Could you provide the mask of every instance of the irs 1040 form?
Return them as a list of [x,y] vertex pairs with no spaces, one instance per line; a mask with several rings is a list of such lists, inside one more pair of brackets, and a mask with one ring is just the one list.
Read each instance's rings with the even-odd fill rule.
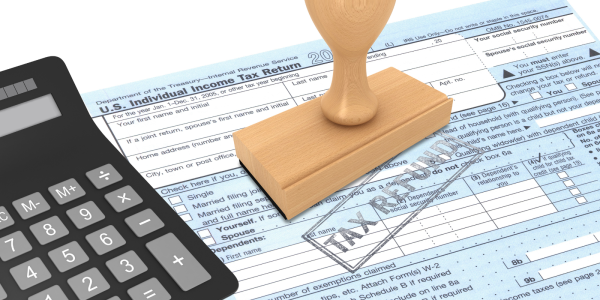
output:
[[521,299],[596,298],[600,272],[600,191],[597,180],[600,168],[600,44],[565,0],[533,1],[498,0],[388,25],[367,55],[369,74],[392,66],[455,98],[451,124],[293,219],[286,222],[239,165],[230,135],[235,131],[324,94],[331,81],[333,56],[322,40],[82,95],[98,127],[240,280],[240,289],[231,299]]

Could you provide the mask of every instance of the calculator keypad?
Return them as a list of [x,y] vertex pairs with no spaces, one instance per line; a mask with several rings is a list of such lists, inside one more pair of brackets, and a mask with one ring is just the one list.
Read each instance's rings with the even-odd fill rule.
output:
[[10,273],[21,290],[25,290],[42,282],[51,278],[51,274],[50,273],[44,264],[41,259],[37,257],[26,262],[16,266],[10,269]]
[[22,198],[13,202],[12,204],[19,214],[23,220],[28,219],[44,212],[50,210],[50,206],[40,193],[38,192]]
[[28,300],[68,300],[67,296],[64,293],[61,288],[57,285],[56,285],[43,291],[28,298]]
[[106,262],[108,268],[118,281],[122,283],[147,271],[148,268],[134,251],[129,251]]
[[110,193],[105,196],[106,199],[110,204],[116,212],[121,212],[140,204],[143,202],[142,198],[135,192],[131,186],[126,186],[122,188]]
[[80,300],[86,300],[91,298],[109,289],[111,287],[106,280],[102,275],[97,268],[92,268],[82,273],[67,280],[69,285]]
[[105,216],[93,201],[89,201],[72,209],[67,210],[67,214],[71,220],[78,229],[82,229],[93,224],[103,220]]
[[[126,245],[126,241],[119,231],[128,228],[139,238],[150,235],[164,228],[165,224],[152,209],[148,208],[119,217],[115,213],[119,214],[142,204],[143,200],[131,186],[127,185],[105,194],[105,199],[114,211],[103,212],[92,198],[82,204],[75,204],[66,211],[66,215],[77,229],[83,230],[97,223],[112,221],[84,233],[86,241],[97,255],[104,255],[110,252],[116,252],[104,263],[109,271],[119,283],[125,284],[135,278],[147,276],[128,287],[127,292],[132,300],[168,300],[172,298],[170,294],[156,278],[145,280],[158,270],[151,270],[134,250],[115,251]],[[86,300],[96,297],[111,300],[120,300],[119,296],[99,295],[112,288],[98,268],[91,266],[81,269],[86,271],[74,276],[60,275],[56,278],[65,278],[65,285],[38,286],[53,276],[40,257],[25,257],[21,261],[27,261],[9,269],[10,273],[20,289],[24,291],[38,285],[36,293],[30,292],[27,300],[68,300],[63,290],[68,285],[75,294],[78,300]],[[168,233],[146,242],[146,253],[150,252],[163,268],[184,292],[210,280],[211,276],[173,233]],[[0,238],[0,259],[5,262],[24,255],[34,250],[30,242],[22,231],[10,232],[1,232],[20,221],[14,219],[9,212],[9,208],[0,205],[0,232],[5,235]],[[90,258],[78,240],[71,240],[52,246],[47,254],[58,272],[63,273],[91,262]],[[29,229],[39,244],[43,246],[69,236],[70,232],[63,222],[64,215],[55,213],[29,222]],[[51,206],[41,193],[37,192],[12,202],[14,208],[23,220],[27,220],[50,210]],[[48,188],[48,191],[56,201],[53,205],[64,205],[86,196],[86,192],[75,178],[71,178]],[[87,177],[97,189],[102,189],[124,179],[112,165],[108,164],[86,173]],[[0,300],[13,299],[16,295],[8,295],[0,284]],[[105,213],[114,214],[107,217]]]
[[0,230],[11,226],[14,224],[14,220],[9,213],[5,207],[1,206],[0,207]]
[[41,245],[44,245],[59,239],[69,234],[68,230],[62,222],[56,215],[47,219],[37,223],[30,226],[31,231]]
[[49,252],[48,255],[55,265],[60,272],[65,272],[82,264],[90,260],[84,251],[76,241],[74,241],[63,246]]
[[110,225],[92,233],[86,236],[86,239],[98,255],[102,255],[114,250],[124,245],[125,245],[126,241],[124,239],[119,233],[114,226]]
[[82,197],[86,195],[86,193],[76,180],[72,178],[48,188],[48,190],[59,204],[62,205]]
[[21,231],[18,231],[4,237],[0,238],[0,259],[5,262],[19,256],[24,254],[32,250],[32,246],[27,240],[24,235]]

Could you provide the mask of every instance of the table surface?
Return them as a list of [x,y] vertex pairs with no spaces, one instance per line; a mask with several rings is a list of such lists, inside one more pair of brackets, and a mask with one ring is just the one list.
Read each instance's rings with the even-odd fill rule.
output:
[[[109,0],[102,3],[66,0],[40,1],[9,1],[3,3],[0,24],[5,29],[2,34],[3,46],[0,70],[11,68],[47,56],[60,56],[67,64],[79,90],[83,93],[188,69],[316,40],[321,38],[311,21],[302,0],[284,1],[275,0],[247,1],[192,1],[174,0],[167,3],[158,1],[125,1]],[[481,0],[440,0],[406,1],[398,0],[389,23],[482,2]],[[594,9],[600,5],[593,0],[569,0],[593,32],[600,32],[600,21],[593,14]]]

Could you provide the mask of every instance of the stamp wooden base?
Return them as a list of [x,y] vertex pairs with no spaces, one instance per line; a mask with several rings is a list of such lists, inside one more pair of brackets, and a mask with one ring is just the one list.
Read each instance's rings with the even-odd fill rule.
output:
[[442,93],[394,68],[389,68],[368,77],[369,86],[376,96],[379,104],[378,111],[374,118],[364,124],[356,126],[344,126],[333,123],[324,116],[321,108],[320,97],[238,131],[233,134],[237,156],[254,178],[280,209],[286,219],[293,217],[397,154],[449,123],[453,100]]

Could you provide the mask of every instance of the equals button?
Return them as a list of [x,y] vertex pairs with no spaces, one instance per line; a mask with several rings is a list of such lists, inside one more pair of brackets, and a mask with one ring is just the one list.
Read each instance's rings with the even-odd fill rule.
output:
[[125,221],[130,228],[136,235],[138,237],[142,237],[151,233],[159,229],[164,227],[164,224],[154,212],[150,209],[146,209],[125,219]]

